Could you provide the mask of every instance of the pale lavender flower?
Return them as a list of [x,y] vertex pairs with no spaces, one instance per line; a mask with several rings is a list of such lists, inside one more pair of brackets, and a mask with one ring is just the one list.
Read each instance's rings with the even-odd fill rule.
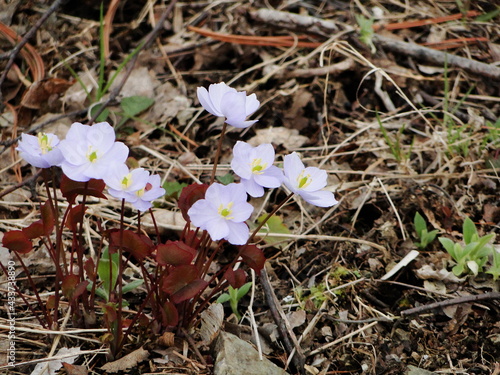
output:
[[249,228],[245,222],[250,216],[253,210],[253,206],[246,201],[247,195],[243,185],[234,183],[223,185],[218,183],[214,183],[207,188],[205,195],[205,199],[197,200],[188,211],[189,218],[193,224],[203,230],[207,230],[213,240],[227,239],[229,243],[237,245],[245,244],[249,237]]
[[73,123],[65,138],[59,146],[64,157],[61,167],[66,176],[75,181],[87,181],[92,178],[97,179],[102,179],[108,175],[116,166],[124,163],[127,158],[129,150],[127,146],[120,142],[115,142],[115,133],[113,127],[106,122],[102,122],[90,126],[79,123]]
[[284,179],[283,172],[277,167],[273,165],[275,154],[274,147],[270,144],[264,144],[254,147],[242,141],[238,141],[233,149],[233,158],[231,162],[231,166],[234,172],[241,178],[241,182],[250,196],[255,197],[261,197],[264,193],[264,187],[269,188],[275,188],[280,186]]
[[33,166],[40,168],[47,168],[53,166],[59,166],[64,158],[58,146],[59,140],[56,135],[49,133],[40,133],[36,136],[23,133],[16,149],[20,152],[20,156],[30,164]]
[[293,153],[284,157],[284,172],[285,178],[284,183],[292,192],[301,196],[308,203],[321,207],[329,207],[338,203],[332,192],[328,191],[322,190],[327,184],[327,172],[315,167],[305,167],[297,153],[293,151]]
[[135,192],[134,195],[138,198],[132,204],[136,209],[141,211],[145,211],[152,207],[152,201],[165,195],[165,189],[161,187],[161,180],[159,175],[152,175],[148,177],[147,182],[145,187]]
[[255,93],[247,96],[245,91],[239,92],[235,89],[230,87],[223,82],[215,84],[211,84],[207,90],[203,87],[198,87],[197,94],[199,100],[204,109],[215,116],[226,118],[226,123],[238,128],[246,128],[258,121],[256,120],[246,122],[246,118],[255,112],[261,103],[256,98]]
[[108,193],[112,196],[118,199],[124,199],[128,202],[134,203],[138,198],[135,192],[145,188],[150,173],[142,168],[137,168],[131,171],[129,169],[125,164],[116,165],[116,166],[103,178],[108,187]]

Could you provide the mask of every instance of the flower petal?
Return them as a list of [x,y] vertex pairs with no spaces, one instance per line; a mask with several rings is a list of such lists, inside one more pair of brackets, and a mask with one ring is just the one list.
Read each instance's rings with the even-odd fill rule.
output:
[[252,114],[259,108],[260,104],[256,97],[256,95],[255,93],[250,95],[246,98],[246,116],[250,116]]
[[247,241],[250,235],[248,226],[244,223],[238,223],[228,222],[229,233],[226,238],[231,244],[238,245],[244,245]]
[[310,183],[301,190],[311,192],[319,190],[323,188],[327,185],[327,175],[326,171],[315,167],[308,167],[304,169],[304,175],[309,175]]
[[203,87],[198,87],[197,90],[197,95],[198,99],[205,110],[206,110],[210,113],[215,116],[221,117],[224,116],[220,111],[219,109],[214,106],[210,98],[208,91]]
[[246,191],[250,196],[257,198],[255,197],[262,197],[264,194],[264,188],[253,179],[243,179],[242,177],[241,181],[241,185],[242,183],[245,187]]
[[223,97],[220,108],[222,112],[226,118],[226,122],[231,125],[244,123],[247,116],[246,115],[245,105],[246,99],[246,94],[243,92],[226,92]]
[[302,191],[298,193],[305,201],[311,204],[315,205],[319,207],[329,207],[334,205],[338,203],[338,202],[335,198],[333,193],[329,191],[323,190],[319,190],[321,191],[309,192]]
[[216,220],[212,220],[208,222],[207,223],[205,229],[207,230],[211,237],[213,241],[219,240],[223,238],[225,238],[229,235],[231,231],[228,224],[231,223],[228,221],[220,218],[220,217]]

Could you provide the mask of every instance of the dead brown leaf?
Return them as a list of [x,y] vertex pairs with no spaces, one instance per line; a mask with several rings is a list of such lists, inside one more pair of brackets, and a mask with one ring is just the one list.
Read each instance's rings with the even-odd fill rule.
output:
[[100,368],[111,373],[115,373],[119,371],[124,371],[131,368],[137,366],[141,362],[145,360],[149,357],[149,352],[145,350],[142,347],[115,361],[107,363]]

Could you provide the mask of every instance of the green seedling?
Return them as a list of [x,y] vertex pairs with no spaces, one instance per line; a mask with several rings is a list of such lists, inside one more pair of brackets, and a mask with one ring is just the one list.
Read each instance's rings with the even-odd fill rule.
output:
[[414,218],[414,225],[420,242],[415,242],[415,245],[421,250],[425,249],[429,243],[430,244],[434,239],[439,231],[437,230],[433,230],[429,232],[427,228],[427,224],[424,218],[417,211]]
[[[119,270],[119,253],[109,254],[108,247],[106,247],[103,252],[97,268],[97,273],[101,284],[95,290],[95,294],[105,300],[107,303],[110,302],[110,293],[115,289],[118,278]],[[124,294],[133,290],[143,284],[144,280],[140,279],[141,280],[135,280],[127,284],[124,284],[122,288],[122,293]],[[93,283],[90,281],[87,287],[88,292],[92,290]],[[123,300],[123,306],[128,306],[127,302]]]
[[[101,4],[99,34],[100,40],[99,44],[100,50],[99,67],[96,94],[93,98],[91,94],[84,83],[75,71],[66,63],[64,63],[65,67],[69,70],[71,74],[77,81],[85,92],[88,99],[95,104],[90,107],[90,114],[92,117],[100,111],[102,104],[100,103],[103,98],[109,91],[118,74],[124,69],[126,65],[141,49],[144,43],[140,43],[119,65],[116,70],[106,82],[105,78],[106,58],[104,44],[104,25],[103,4]],[[130,119],[135,119],[135,116],[147,109],[154,103],[154,99],[141,96],[130,96],[122,99],[120,105],[122,112],[116,113],[122,117],[120,121],[116,126],[117,129]],[[101,122],[106,121],[110,114],[110,110],[107,108],[100,113],[96,119],[97,122]]]
[[252,282],[248,282],[240,288],[234,288],[231,286],[228,287],[228,293],[221,294],[217,300],[218,303],[224,303],[229,301],[232,310],[239,321],[242,317],[238,310],[238,306],[239,302],[248,292],[252,286]]
[[465,246],[459,243],[456,243],[447,238],[442,237],[438,238],[440,242],[456,263],[452,270],[453,273],[457,276],[470,272],[475,275],[482,271],[484,266],[488,260],[488,256],[494,251],[493,247],[488,243],[496,236],[493,233],[480,237],[474,224],[470,218],[466,218],[463,224],[463,235]]
[[405,128],[404,125],[399,128],[397,132],[394,141],[390,136],[386,129],[383,125],[378,113],[376,115],[378,123],[385,141],[387,144],[392,154],[398,163],[402,162],[409,159],[412,150],[413,142],[407,154],[404,152],[401,146],[402,145],[401,138]]
[[374,31],[373,28],[373,22],[374,22],[373,18],[368,19],[361,15],[356,15],[356,20],[360,28],[360,38],[359,36],[360,41],[370,47],[371,52],[375,54],[376,50],[372,40]]

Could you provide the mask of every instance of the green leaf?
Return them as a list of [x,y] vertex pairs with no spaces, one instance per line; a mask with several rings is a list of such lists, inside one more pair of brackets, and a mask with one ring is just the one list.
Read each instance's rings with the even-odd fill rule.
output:
[[454,248],[455,243],[451,240],[447,238],[443,237],[438,238],[439,241],[446,250],[454,260],[456,260],[455,247]]
[[[266,223],[261,230],[269,233],[290,234],[288,227],[284,224],[280,216],[272,215]],[[287,238],[279,237],[275,237],[271,236],[265,236],[264,240],[267,244],[274,245],[279,248],[281,248],[284,246],[283,242]],[[257,219],[257,223],[261,224],[267,216],[267,214],[264,214]]]
[[497,9],[487,13],[480,15],[479,16],[475,18],[475,22],[486,22],[490,21],[496,17],[500,14],[500,7],[498,6],[497,5]]
[[217,300],[217,303],[221,303],[221,304],[226,302],[230,300],[230,298],[229,294],[225,293],[221,295],[220,295]]
[[178,199],[182,189],[188,185],[187,183],[180,183],[177,181],[167,181],[163,184],[163,188],[164,188],[166,192],[165,197],[168,199]]
[[417,233],[419,238],[422,239],[422,232],[423,230],[427,230],[427,226],[425,220],[419,213],[420,212],[416,212],[414,219],[414,221],[415,229]]
[[[105,108],[102,113],[98,116],[96,120],[97,122],[101,122],[106,121],[106,120],[108,117],[110,112],[108,108]],[[98,112],[102,105],[103,104],[97,104],[91,108],[90,113],[92,117]]]
[[217,176],[216,178],[221,184],[226,185],[227,185],[234,182],[234,177],[232,174],[228,173],[226,175],[222,176]]
[[154,104],[155,99],[142,96],[133,96],[129,97],[122,98],[120,105],[126,117],[132,117],[137,115],[144,111]]
[[242,287],[238,289],[237,294],[237,299],[238,301],[245,296],[248,292],[252,285],[252,282],[246,282]]
[[140,286],[144,283],[144,280],[140,279],[139,280],[135,280],[127,284],[122,287],[122,293],[124,294],[133,290]]
[[[97,272],[102,283],[102,286],[108,295],[110,289],[114,289],[117,281],[119,268],[119,255],[120,254],[116,253],[109,255],[108,247],[106,247],[103,252],[97,268]],[[110,265],[110,260],[111,262],[111,268]]]
[[464,221],[463,226],[463,233],[465,245],[470,243],[473,242],[473,238],[474,234],[478,235],[475,225],[471,219],[467,217]]
[[463,264],[458,264],[454,266],[452,270],[453,274],[458,277],[459,276],[464,272],[465,268]]
[[427,235],[427,244],[431,243],[435,238],[436,236],[439,232],[438,230],[434,230],[430,232]]

